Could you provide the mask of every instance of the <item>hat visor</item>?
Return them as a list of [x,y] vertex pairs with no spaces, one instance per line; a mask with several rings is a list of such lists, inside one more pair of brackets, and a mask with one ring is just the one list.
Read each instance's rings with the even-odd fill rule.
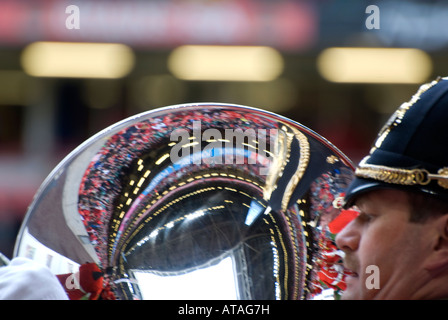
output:
[[345,195],[343,208],[347,208],[351,207],[358,196],[367,192],[376,190],[385,189],[392,189],[405,191],[407,192],[422,193],[428,196],[436,198],[440,200],[448,202],[448,192],[441,192],[437,188],[429,186],[420,186],[418,185],[408,186],[392,184],[384,182],[366,178],[355,177],[347,189]]
[[367,192],[370,191],[382,189],[397,189],[397,185],[392,185],[387,183],[370,179],[355,177],[347,189],[344,201],[344,208],[348,208],[351,207],[358,196]]

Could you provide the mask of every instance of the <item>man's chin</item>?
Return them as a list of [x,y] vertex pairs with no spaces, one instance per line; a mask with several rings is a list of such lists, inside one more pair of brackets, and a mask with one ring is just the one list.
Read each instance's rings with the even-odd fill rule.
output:
[[351,277],[346,277],[346,285],[347,285],[346,289],[342,292],[341,299],[342,300],[361,300],[362,298],[362,293],[360,289],[359,288],[359,278],[356,276],[349,276]]

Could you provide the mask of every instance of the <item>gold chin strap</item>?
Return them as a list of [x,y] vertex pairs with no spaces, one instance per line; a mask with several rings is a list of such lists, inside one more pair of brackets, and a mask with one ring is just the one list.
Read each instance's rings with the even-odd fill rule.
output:
[[425,169],[403,169],[365,163],[368,157],[362,160],[355,172],[356,176],[363,178],[368,178],[388,183],[402,185],[427,185],[433,180],[437,180],[438,184],[444,189],[448,189],[448,168],[445,167],[438,170],[437,174],[433,174]]

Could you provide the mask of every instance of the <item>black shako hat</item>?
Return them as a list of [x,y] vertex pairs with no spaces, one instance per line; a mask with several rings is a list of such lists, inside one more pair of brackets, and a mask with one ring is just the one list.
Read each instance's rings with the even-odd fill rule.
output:
[[354,179],[346,191],[345,200],[345,207],[351,206],[356,196],[367,191],[377,189],[392,188],[426,193],[441,199],[448,201],[448,77],[446,78],[439,78],[429,83],[422,85],[410,101],[404,103],[399,107],[382,128],[368,155],[361,161],[356,169]]

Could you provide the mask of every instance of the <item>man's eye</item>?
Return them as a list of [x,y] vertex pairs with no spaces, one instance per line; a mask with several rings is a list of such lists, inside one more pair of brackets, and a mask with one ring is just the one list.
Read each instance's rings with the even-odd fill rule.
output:
[[366,212],[361,212],[358,217],[361,220],[365,222],[371,221],[374,217],[373,215],[365,213]]

